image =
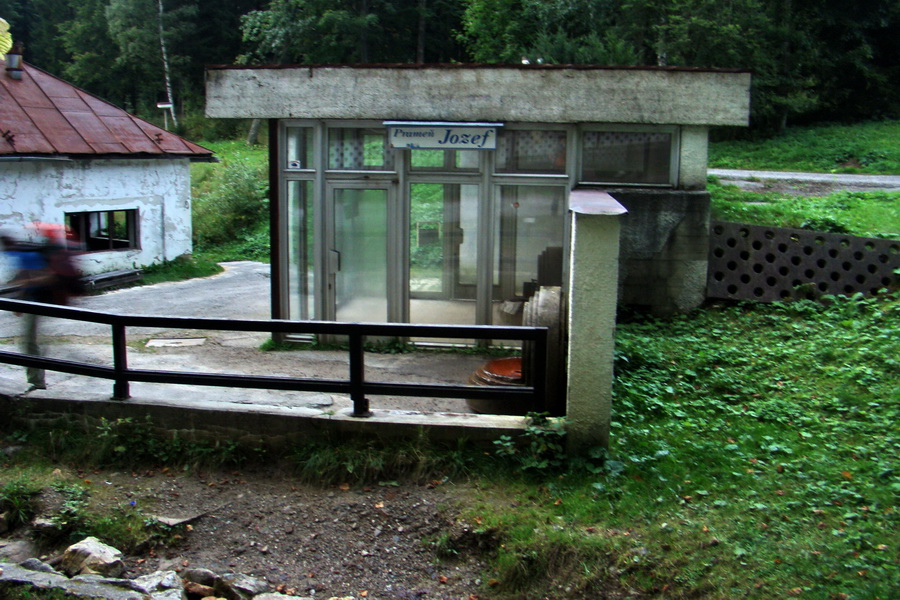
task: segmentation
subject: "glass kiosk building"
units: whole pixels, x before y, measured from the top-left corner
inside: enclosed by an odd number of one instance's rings
[[[566,267],[568,193],[577,184],[673,187],[678,167],[678,133],[676,128],[588,127],[500,123],[308,121],[283,120],[279,124],[280,215],[287,216],[282,231],[287,297],[285,318],[346,321],[476,324],[521,324],[521,304],[542,285],[563,285]]]
[[[705,284],[709,200],[705,191],[708,126],[746,125],[749,96],[749,73],[667,68],[542,67],[447,65],[378,65],[366,66],[216,67],[207,70],[207,115],[269,119],[274,318],[305,320],[513,325],[521,323],[523,304],[539,286],[566,286],[570,242],[569,193],[587,186],[608,191],[630,211],[623,225],[619,299],[663,312],[699,304]]]

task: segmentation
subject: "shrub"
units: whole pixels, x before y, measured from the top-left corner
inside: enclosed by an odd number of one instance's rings
[[[194,244],[220,244],[231,241],[255,229],[266,219],[268,203],[268,186],[265,170],[243,159],[238,159],[226,164],[219,183],[194,201],[193,210]]]

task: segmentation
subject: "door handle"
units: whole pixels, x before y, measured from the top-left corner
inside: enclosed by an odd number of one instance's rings
[[[339,272],[341,269],[341,252],[336,250],[330,250],[332,258],[332,272]]]

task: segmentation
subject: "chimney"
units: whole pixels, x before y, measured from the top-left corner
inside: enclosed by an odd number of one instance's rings
[[[20,41],[16,41],[13,45],[12,49],[7,53],[5,58],[7,75],[14,80],[21,80],[22,76],[22,63],[23,45]]]

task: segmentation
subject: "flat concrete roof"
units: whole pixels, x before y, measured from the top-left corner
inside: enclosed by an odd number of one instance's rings
[[[751,75],[748,71],[647,67],[613,67],[586,65],[313,65],[307,66],[231,67],[218,66],[207,68],[206,115],[213,118],[276,118],[468,121],[477,120],[529,123],[608,123],[711,126],[718,125],[748,126]]]

